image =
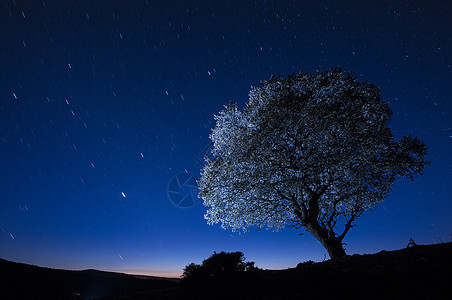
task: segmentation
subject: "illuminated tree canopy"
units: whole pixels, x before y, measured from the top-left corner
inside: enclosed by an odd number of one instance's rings
[[[232,101],[215,117],[216,125],[209,137],[213,143],[213,159],[206,158],[206,163],[199,181],[200,195],[208,209],[205,217],[210,225],[220,223],[223,229],[246,230],[253,226],[279,229],[288,224],[299,228],[303,227],[323,245],[333,260],[345,255],[342,242],[346,234],[354,226],[354,222],[366,210],[373,208],[387,196],[393,183],[397,178],[406,177],[412,178],[421,172],[428,162],[424,160],[427,150],[426,145],[416,137],[407,136],[396,142],[388,125],[391,119],[392,112],[387,104],[381,100],[379,89],[371,83],[359,81],[351,74],[337,68],[316,74],[302,73],[284,78],[274,78],[261,82],[261,86],[252,88],[245,108],[241,110]]]

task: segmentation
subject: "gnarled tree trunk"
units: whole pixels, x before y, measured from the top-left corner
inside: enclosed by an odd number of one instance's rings
[[[311,196],[309,200],[309,204],[307,207],[302,201],[301,204],[292,198],[292,202],[296,208],[295,213],[303,226],[305,227],[310,234],[320,242],[327,251],[331,259],[335,260],[346,256],[342,243],[343,238],[348,230],[352,226],[349,224],[346,225],[346,229],[342,235],[338,236],[331,229],[329,230],[318,222],[318,217],[320,212],[319,205],[319,199],[323,193],[327,190],[327,186],[323,186],[314,192],[310,189]]]
[[[321,241],[320,241],[327,251],[331,259],[334,260],[339,259],[347,255],[342,245],[342,241],[340,239],[336,238],[331,238],[333,239],[328,239]]]
[[[305,227],[310,234],[320,242],[327,251],[331,259],[334,260],[339,259],[347,255],[342,245],[342,240],[334,235],[334,233],[330,234],[326,229],[320,226],[318,222],[313,222],[312,223],[308,223]]]

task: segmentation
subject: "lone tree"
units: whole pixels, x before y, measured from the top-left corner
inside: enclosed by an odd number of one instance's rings
[[[323,245],[332,260],[345,256],[342,240],[365,210],[373,208],[388,195],[392,183],[399,177],[413,177],[421,172],[428,162],[424,160],[427,150],[426,145],[416,137],[407,136],[396,142],[388,126],[392,112],[387,104],[381,100],[379,89],[371,83],[358,81],[351,73],[335,68],[319,74],[302,73],[284,78],[276,78],[261,82],[261,86],[251,89],[248,102],[242,112],[232,101],[215,117],[216,126],[210,135],[213,145],[213,159],[206,158],[206,163],[199,181],[200,195],[208,209],[205,217],[211,225],[221,222],[222,229],[247,230],[252,226],[280,229],[288,224],[298,228],[303,227]]]

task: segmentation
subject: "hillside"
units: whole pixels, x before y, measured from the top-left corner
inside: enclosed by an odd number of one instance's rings
[[[392,299],[452,299],[452,243],[431,245],[422,245],[394,251],[382,251],[377,254],[348,256],[338,261],[329,261],[313,264],[300,264],[296,268],[280,271],[272,271],[263,274],[269,286],[268,290],[286,290],[287,299]],[[267,295],[277,296],[269,291]]]
[[[152,290],[169,289],[179,286],[179,279],[174,279],[145,276],[136,276],[119,273],[107,272],[92,270],[74,271],[46,268],[8,261],[0,258],[0,299],[96,299],[104,297],[141,292],[148,292]]]
[[[233,277],[217,278],[212,280],[206,279],[202,282],[195,280],[190,282],[182,281],[185,286],[187,293],[195,299],[452,299],[452,243],[430,245],[422,245],[394,251],[382,251],[376,254],[347,256],[337,261],[328,261],[317,263],[309,262],[301,263],[295,268],[283,270],[262,270],[255,272],[237,274]]]
[[[338,299],[452,299],[452,243],[430,245],[422,245],[394,251],[382,251],[376,254],[348,256],[338,261],[312,262],[301,263],[295,268],[283,270],[262,270],[239,273],[227,278],[215,278],[206,281],[184,282],[180,285],[177,279],[145,277],[91,270],[81,271],[69,271],[44,268],[0,260],[0,299],[184,299]]]

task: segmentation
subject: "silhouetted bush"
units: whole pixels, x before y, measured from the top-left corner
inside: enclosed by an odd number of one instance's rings
[[[183,276],[184,278],[193,277],[199,276],[202,271],[202,266],[194,263],[191,263],[184,268],[183,272]]]
[[[218,253],[214,252],[209,258],[204,260],[201,265],[191,263],[184,268],[183,274],[182,285],[187,293],[198,298],[207,298],[212,297],[216,299],[223,298],[227,298],[231,291],[240,288],[240,290],[246,290],[249,285],[249,280],[253,278],[251,274],[256,272],[260,269],[254,266],[254,262],[245,262],[245,258],[242,252],[222,252]]]
[[[313,265],[315,262],[311,260],[310,260],[307,261],[298,263],[296,268],[298,269],[304,267],[302,266]]]

